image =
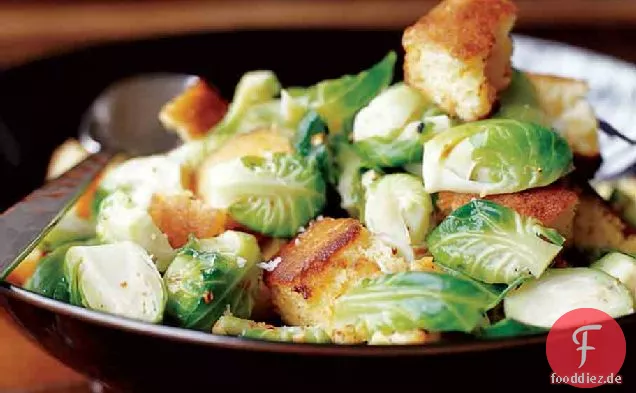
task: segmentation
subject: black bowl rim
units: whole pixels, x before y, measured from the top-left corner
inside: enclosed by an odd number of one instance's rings
[[[220,335],[176,327],[148,323],[84,308],[52,299],[5,282],[0,282],[0,295],[26,303],[53,313],[108,328],[190,344],[247,351],[322,356],[384,357],[401,356],[427,356],[468,353],[511,348],[517,348],[546,343],[547,333],[517,337],[490,339],[468,338],[464,340],[415,345],[377,345],[305,344],[267,341]],[[9,71],[37,63],[96,48],[114,46],[125,44],[151,42],[164,39],[209,34],[209,32],[195,32],[168,36],[127,40],[120,42],[96,44],[32,60],[22,65],[2,70],[0,72]],[[625,64],[626,62],[598,52],[564,43],[517,34],[513,34],[513,38],[551,45],[556,45],[576,50],[587,55],[608,58]],[[615,319],[622,326],[636,324],[636,313]],[[308,29],[318,31],[338,31],[347,29]],[[280,29],[261,29],[253,31],[278,31]],[[7,308],[11,313],[11,305]]]

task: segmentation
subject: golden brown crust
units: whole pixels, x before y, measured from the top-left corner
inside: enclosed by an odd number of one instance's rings
[[[534,217],[548,227],[558,220],[559,220],[563,213],[572,209],[578,202],[578,195],[574,190],[570,189],[563,183],[556,183],[546,187],[525,190],[518,193],[493,195],[487,196],[483,198],[494,202],[512,209],[524,216]],[[444,215],[448,215],[454,210],[469,202],[470,200],[479,198],[478,194],[462,194],[450,192],[439,192],[436,204]]]
[[[166,104],[161,111],[159,117],[165,127],[178,133],[182,139],[187,141],[200,138],[206,134],[216,124],[223,118],[228,108],[228,104],[215,89],[208,84],[203,79],[198,79],[195,83],[190,86],[178,96]]]
[[[271,285],[299,281],[299,285],[306,278],[323,270],[332,256],[352,242],[359,236],[363,229],[359,221],[352,219],[337,219],[327,218],[320,221],[316,221],[311,224],[308,230],[297,237],[298,241],[292,241],[283,246],[277,256],[281,258],[281,262],[273,272],[267,272],[265,276],[266,284]]]
[[[498,33],[503,21],[510,21],[510,27],[514,22],[517,9],[513,3],[507,0],[447,0],[442,2],[421,18],[416,23],[405,30],[404,39],[405,47],[415,42],[425,40],[445,48],[452,56],[466,61],[475,57],[487,57],[496,43]]]
[[[509,0],[445,0],[411,26],[406,29],[402,38],[402,44],[405,50],[404,71],[404,80],[410,85],[416,88],[448,113],[466,121],[474,121],[485,117],[490,113],[498,91],[502,91],[509,85],[512,72],[511,64],[512,44],[509,34],[516,19],[516,8]]]
[[[581,250],[592,250],[615,249],[623,252],[636,253],[636,229],[623,220],[619,214],[588,185],[579,185],[580,201],[580,206],[575,217],[574,224],[574,245]]]
[[[172,247],[180,247],[186,244],[191,234],[198,238],[207,238],[215,236],[225,231],[226,213],[222,211],[213,209],[207,206],[201,201],[184,194],[172,195],[166,195],[154,194],[148,211],[154,222],[159,228],[168,238],[169,242]]]
[[[534,86],[540,106],[553,126],[567,140],[575,155],[592,159],[600,156],[600,151],[598,139],[598,120],[592,107],[587,101],[586,97],[589,91],[589,86],[585,81],[552,75],[531,73],[525,73]]]

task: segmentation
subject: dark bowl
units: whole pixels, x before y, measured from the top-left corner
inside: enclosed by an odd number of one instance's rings
[[[465,386],[470,387],[543,388],[550,384],[550,369],[545,356],[545,336],[486,341],[465,338],[424,346],[383,347],[281,344],[218,336],[169,327],[150,325],[94,312],[47,299],[4,283],[0,288],[0,300],[23,331],[49,353],[76,370],[119,391],[166,391],[183,392],[204,391],[228,384],[247,389],[305,390],[318,387],[334,389],[345,386],[367,389],[405,386],[422,388]],[[260,31],[201,34],[98,46],[38,61],[0,73],[0,116],[11,131],[9,135],[0,135],[0,157],[4,187],[0,197],[0,211],[42,183],[51,151],[65,139],[76,134],[80,117],[98,93],[116,79],[147,72],[181,72],[205,76],[227,96],[231,96],[235,83],[243,72],[253,69],[274,69],[285,85],[300,85],[366,68],[392,49],[400,52],[400,32],[308,31]],[[628,385],[636,374],[636,315],[620,318],[627,340],[627,357],[622,372]]]

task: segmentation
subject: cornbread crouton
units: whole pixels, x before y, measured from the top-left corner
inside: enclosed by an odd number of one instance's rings
[[[406,52],[404,64],[404,79],[410,85],[418,89],[448,113],[467,121],[474,121],[485,117],[490,113],[498,92],[504,89],[509,85],[512,74],[511,64],[512,44],[509,33],[513,26],[516,18],[516,7],[509,0],[445,0],[435,7],[426,15],[405,30],[402,40],[402,44]]]
[[[585,81],[549,75],[525,73],[535,88],[539,104],[554,128],[565,138],[575,154],[587,157],[595,157],[600,155],[597,131],[599,126],[596,116],[592,107],[586,99],[589,87]]]
[[[524,216],[532,217],[540,221],[543,225],[555,229],[569,240],[573,238],[573,226],[575,214],[579,203],[579,198],[576,191],[570,188],[561,181],[545,187],[525,190],[518,193],[493,195],[489,195],[484,198],[512,209]],[[447,216],[454,210],[464,205],[474,198],[480,198],[475,194],[462,194],[450,192],[439,192],[436,205],[443,217]]]
[[[190,194],[183,194],[166,195],[156,194],[153,195],[148,211],[155,224],[167,237],[170,244],[173,248],[178,248],[186,244],[191,234],[198,238],[207,238],[215,236],[225,231],[226,213],[222,211],[213,209],[207,206],[201,201],[193,198]]]
[[[188,141],[201,138],[215,125],[221,120],[227,111],[228,107],[228,103],[223,99],[217,91],[201,79],[197,79],[197,81],[187,88],[179,95],[164,105],[159,114],[159,119],[164,126],[166,128],[177,133],[183,141]]]
[[[632,253],[636,253],[636,229],[631,226],[622,219],[618,213],[591,188],[586,186],[582,186],[580,192],[580,202],[574,220],[574,245],[579,249],[585,251],[591,251],[607,249],[614,249],[625,252]]]
[[[314,221],[307,230],[285,245],[276,256],[277,266],[271,271],[266,271],[264,276],[266,285],[270,288],[273,302],[285,323],[298,326],[309,325],[329,326],[331,321],[334,301],[351,287],[359,283],[362,279],[376,277],[386,272],[406,271],[409,267],[403,259],[395,256],[390,248],[377,240],[359,221],[349,218],[340,219],[326,218],[319,221]]]
[[[51,180],[58,177],[69,170],[89,156],[90,153],[82,146],[78,140],[72,138],[67,140],[57,147],[53,152],[50,159],[46,175],[46,180]]]

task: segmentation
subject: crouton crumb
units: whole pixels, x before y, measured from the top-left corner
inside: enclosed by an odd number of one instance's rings
[[[271,261],[257,264],[258,266],[264,270],[271,272],[275,270],[277,266],[281,263],[282,260],[281,257],[277,257],[272,260]]]

